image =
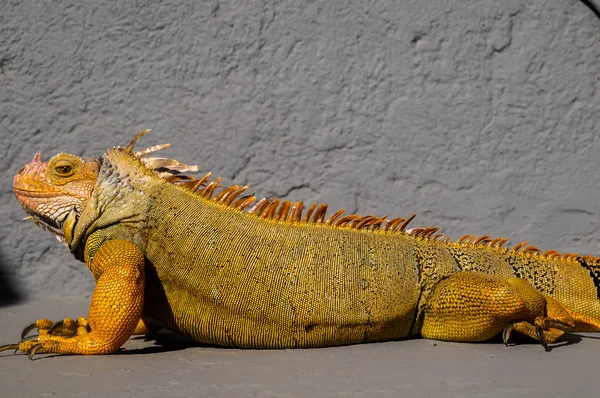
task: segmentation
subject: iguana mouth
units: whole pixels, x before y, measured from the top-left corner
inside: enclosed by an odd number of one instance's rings
[[[38,223],[44,228],[51,229],[61,230],[62,227],[62,223],[60,223],[56,220],[50,218],[41,214],[35,212],[31,210],[30,210],[26,212]]]
[[[65,243],[65,234],[63,229],[64,223],[69,213],[67,213],[59,219],[54,219],[39,213],[31,209],[24,209],[29,214],[31,219],[35,222],[35,224],[44,230],[51,232],[57,239],[63,243]]]

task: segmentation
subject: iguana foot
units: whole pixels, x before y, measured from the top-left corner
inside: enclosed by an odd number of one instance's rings
[[[15,352],[21,351],[30,355],[30,358],[44,346],[39,342],[45,340],[45,337],[51,336],[72,337],[78,334],[84,334],[89,332],[89,325],[87,319],[81,317],[76,320],[69,318],[56,322],[46,319],[40,319],[33,322],[26,326],[21,333],[21,341],[16,344],[9,344],[0,346],[0,352],[14,348]],[[33,329],[37,329],[38,335],[27,336]]]
[[[90,332],[89,324],[86,318],[81,317],[76,320],[70,318],[66,318],[58,322],[54,322],[48,319],[39,319],[26,326],[21,333],[21,341],[16,344],[9,344],[0,346],[0,351],[14,349],[16,354],[19,351],[26,353],[31,360],[36,353],[55,352],[52,347],[57,346],[71,338],[75,336],[83,336]],[[35,328],[39,334],[28,336]],[[55,347],[54,350],[59,349]]]
[[[439,282],[426,299],[421,335],[426,338],[454,341],[485,341],[502,332],[503,341],[506,345],[512,331],[524,334],[540,341],[545,350],[549,351],[548,343],[555,343],[566,331],[573,330],[575,323],[571,312],[557,301],[542,294],[525,280],[518,278],[507,278],[471,271],[467,271],[455,274]]]
[[[502,332],[502,338],[503,342],[507,347],[512,330],[525,335],[526,335],[539,341],[546,351],[552,351],[548,344],[556,343],[565,333],[565,331],[554,328],[545,329],[539,324],[532,325],[527,322],[518,322],[507,325]]]

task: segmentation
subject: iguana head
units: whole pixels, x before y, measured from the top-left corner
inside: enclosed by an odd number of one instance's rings
[[[93,203],[92,195],[100,196],[104,195],[105,203],[109,201],[108,197],[118,197],[121,201],[125,200],[121,195],[123,187],[133,183],[135,176],[145,176],[137,184],[143,186],[148,182],[147,176],[152,175],[169,182],[176,183],[186,182],[198,186],[207,181],[209,173],[200,182],[182,173],[198,171],[198,167],[167,158],[147,157],[148,155],[169,147],[169,144],[160,144],[134,152],[133,148],[138,139],[151,130],[144,130],[135,136],[127,147],[118,146],[108,150],[102,157],[84,160],[77,156],[63,153],[55,156],[47,162],[43,162],[40,153],[36,154],[30,163],[21,168],[13,179],[13,190],[20,204],[35,222],[39,226],[55,235],[58,240],[70,246],[72,242],[75,227],[82,211]]]
[[[95,159],[85,161],[77,156],[63,153],[55,156],[47,162],[42,161],[41,154],[37,153],[29,163],[19,170],[13,181],[13,189],[16,196],[21,205],[38,226],[53,233],[60,241],[65,242],[65,235],[67,235],[67,242],[77,220],[78,211],[91,196],[96,182],[99,169],[99,161]]]

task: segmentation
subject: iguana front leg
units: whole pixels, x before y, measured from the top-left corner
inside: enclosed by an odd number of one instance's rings
[[[68,337],[43,332],[32,338],[26,338],[17,345],[6,345],[0,349],[16,348],[29,354],[30,359],[37,353],[84,354],[103,354],[115,352],[135,331],[144,331],[145,324],[141,320],[144,296],[144,256],[133,243],[123,240],[113,240],[105,243],[99,248],[90,267],[97,280],[96,287],[92,296],[88,320],[80,318],[77,323],[77,335]],[[42,329],[47,328],[47,320],[39,320],[34,324]],[[66,331],[73,330],[73,325],[63,326]]]

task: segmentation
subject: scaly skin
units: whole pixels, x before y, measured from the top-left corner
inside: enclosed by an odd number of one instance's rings
[[[248,187],[234,186],[214,192],[220,179],[210,182],[207,175],[198,181],[179,173],[196,169],[173,160],[145,156],[167,146],[163,144],[133,153],[133,147],[142,132],[126,148],[114,147],[100,158],[87,160],[63,153],[44,163],[39,154],[16,175],[13,186],[18,200],[33,220],[66,244],[77,259],[84,261],[97,280],[88,318],[66,319],[54,325],[44,318],[25,328],[24,335],[37,327],[40,336],[23,339],[19,344],[5,345],[1,349],[15,348],[28,353],[104,354],[116,351],[131,335],[165,327],[204,343],[228,346],[270,348],[317,347],[406,338],[417,336],[451,341],[484,341],[502,332],[506,343],[512,330],[538,339],[546,347],[568,331],[600,331],[600,259],[591,256],[561,255],[553,251],[543,253],[531,246],[502,247],[507,240],[467,236],[453,242],[434,228],[405,229],[411,219],[335,214],[326,220],[324,204],[304,212],[302,202],[256,200],[252,195],[240,196]]]

